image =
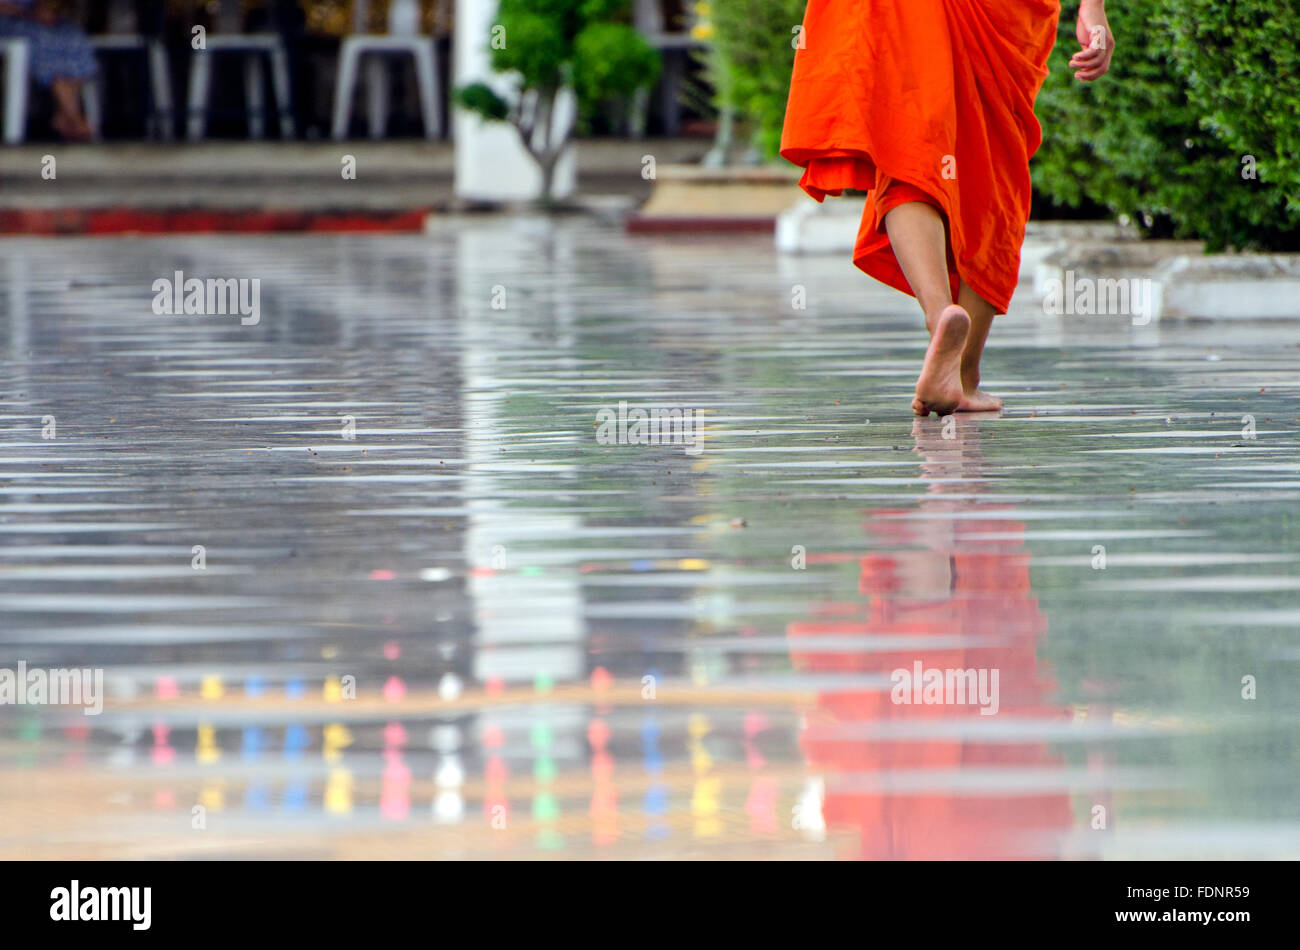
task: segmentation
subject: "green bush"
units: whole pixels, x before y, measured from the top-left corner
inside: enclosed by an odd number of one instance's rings
[[[620,23],[595,23],[584,28],[577,36],[574,43],[574,87],[583,110],[583,120],[590,120],[599,110],[612,106],[625,109],[636,91],[657,81],[661,68],[660,55],[639,34]]]
[[[1250,0],[1181,0],[1168,4],[1179,70],[1188,83],[1191,99],[1202,116],[1202,124],[1226,145],[1238,163],[1233,188],[1243,190],[1254,199],[1247,207],[1253,214],[1245,220],[1259,229],[1257,244],[1295,248],[1300,240],[1300,48],[1296,38],[1300,30],[1300,5]],[[1241,177],[1243,157],[1250,156],[1257,165],[1259,185]]]
[[[795,52],[793,28],[802,23],[806,0],[713,0],[708,4],[709,18],[713,30],[709,69],[717,93],[716,101],[719,108],[730,108],[750,123],[750,141],[765,158],[775,158],[778,151]]]
[[[1300,31],[1300,11],[1259,0],[1126,0],[1107,11],[1117,45],[1109,74],[1093,84],[1078,83],[1066,64],[1077,48],[1073,5],[1063,10],[1058,41],[1037,109],[1044,128],[1044,144],[1033,164],[1035,188],[1058,204],[1073,205],[1094,202],[1131,219],[1148,235],[1204,239],[1211,248],[1292,248],[1300,246],[1300,175],[1296,164],[1300,84],[1295,43],[1288,36]],[[1254,157],[1258,178],[1243,178],[1243,157]]]

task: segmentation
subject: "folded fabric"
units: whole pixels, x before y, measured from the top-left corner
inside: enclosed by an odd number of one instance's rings
[[[1041,129],[1032,109],[1058,29],[1059,0],[809,0],[803,24],[802,46],[797,50],[780,154],[806,170],[800,184],[817,201],[849,188],[870,191],[854,253],[854,263],[870,275],[906,293],[912,294],[880,223],[885,213],[903,201],[924,200],[940,209],[948,225],[950,277],[955,295],[960,279],[1004,313],[1018,281],[1020,252],[1032,197],[1028,162],[1041,143]]]

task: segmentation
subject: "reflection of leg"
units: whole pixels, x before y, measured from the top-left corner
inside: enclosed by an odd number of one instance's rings
[[[924,313],[931,340],[917,385],[913,408],[918,415],[928,415],[932,410],[942,415],[953,412],[962,400],[960,362],[971,320],[961,307],[953,305],[947,267],[947,240],[944,222],[938,210],[926,202],[910,201],[892,208],[884,217],[884,225],[896,258]]]
[[[927,490],[933,494],[953,493],[967,495],[983,487],[982,477],[988,469],[981,451],[978,424],[974,419],[954,418],[941,421],[915,419],[912,432],[915,442],[915,451],[922,459],[922,477],[931,480]],[[960,479],[951,482],[939,479]]]
[[[953,565],[949,551],[952,544],[951,531],[946,539],[948,547],[944,547],[945,540],[942,536],[942,526],[951,527],[951,522],[944,522],[937,531],[932,527],[922,533],[921,539],[928,550],[897,551],[893,554],[894,568],[897,579],[897,587],[890,594],[897,599],[928,600],[951,598],[953,579]]]
[[[983,411],[996,410],[1002,408],[1002,400],[978,390],[982,352],[996,312],[995,307],[982,298],[963,281],[959,289],[959,303],[970,315],[971,325],[962,354],[960,373],[963,395],[958,407],[958,411]]]
[[[918,512],[926,516],[906,522],[906,527],[891,540],[920,549],[894,551],[888,556],[894,570],[895,584],[889,591],[896,598],[930,601],[950,598],[957,578],[953,557],[963,547],[958,538],[958,512],[972,511],[973,496],[983,487],[982,476],[987,469],[979,447],[979,429],[976,420],[954,416],[947,419],[915,418],[913,422],[914,451],[921,458],[921,471],[928,493],[918,506]]]

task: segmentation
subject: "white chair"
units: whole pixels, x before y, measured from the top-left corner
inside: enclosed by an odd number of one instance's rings
[[[192,50],[187,113],[188,138],[192,141],[202,140],[206,132],[208,106],[213,60],[218,53],[242,57],[246,113],[251,139],[265,138],[265,105],[263,92],[266,62],[270,63],[281,138],[294,137],[294,122],[290,108],[290,82],[286,49],[280,36],[275,33],[240,33],[239,12],[236,5],[227,0],[220,7],[217,33],[206,37],[206,49]]]
[[[358,77],[358,65],[362,56],[369,56],[366,77],[369,138],[376,139],[383,137],[389,113],[389,59],[396,56],[411,56],[414,60],[423,123],[427,140],[437,139],[442,133],[437,49],[434,37],[419,34],[419,0],[390,0],[387,35],[365,34],[366,0],[356,0],[354,8],[354,33],[343,40],[336,86],[332,136],[336,140],[344,139],[347,133],[352,101]]]
[[[4,82],[5,86],[3,130],[3,140],[5,144],[19,144],[25,139],[28,105],[29,64],[30,54],[28,41],[20,38],[0,38],[0,55],[4,61]]]
[[[144,53],[146,61],[152,100],[152,109],[148,121],[148,133],[169,141],[173,138],[173,96],[167,57],[163,41],[158,36],[146,36],[140,31],[133,0],[110,0],[106,33],[90,36],[90,42],[97,54],[129,52]],[[102,129],[102,112],[101,101],[104,96],[104,73],[102,69],[94,81],[83,84],[83,104],[95,138],[99,139]]]

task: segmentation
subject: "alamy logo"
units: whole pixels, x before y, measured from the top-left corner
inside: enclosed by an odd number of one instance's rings
[[[103,669],[29,669],[24,661],[19,661],[16,671],[0,667],[0,705],[64,705],[83,706],[84,716],[99,715],[103,709]]]
[[[174,271],[174,279],[160,278],[154,281],[151,288],[155,294],[152,304],[153,313],[160,315],[240,315],[243,326],[257,325],[260,321],[260,278],[185,278],[183,271]]]
[[[1144,326],[1150,323],[1160,304],[1160,288],[1157,282],[1142,278],[1116,279],[1101,279],[1076,276],[1074,270],[1067,270],[1063,280],[1056,278],[1048,279],[1044,285],[1043,308],[1045,313],[1056,315],[1128,315],[1134,326]]]
[[[81,887],[79,881],[74,879],[68,888],[58,887],[51,891],[50,919],[56,921],[131,921],[134,930],[141,931],[151,929],[151,887]]]
[[[684,445],[687,456],[698,456],[705,446],[699,433],[703,427],[703,411],[695,409],[682,409],[629,407],[626,401],[619,401],[617,413],[613,408],[602,408],[596,413],[597,431],[597,443],[604,445]]]
[[[911,670],[900,668],[891,673],[891,701],[896,704],[933,705],[978,705],[981,715],[995,715],[999,708],[999,669],[952,669],[924,668],[918,659]]]

